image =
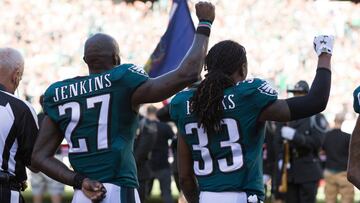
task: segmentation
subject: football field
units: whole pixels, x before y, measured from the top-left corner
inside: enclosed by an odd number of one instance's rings
[[[152,192],[152,196],[151,197],[147,203],[162,203],[162,201],[160,195],[160,191],[159,182],[155,180]],[[65,197],[63,201],[63,203],[70,203],[72,198],[72,188],[70,187],[66,187],[65,191]],[[325,187],[321,186],[318,191],[317,199],[318,199],[317,203],[321,203],[325,202],[324,199],[325,197],[324,192],[324,188]],[[26,203],[32,203],[31,189],[27,189],[26,192],[23,193]],[[178,192],[176,188],[174,181],[172,184],[172,191],[174,199],[174,203],[178,196]],[[355,192],[355,202],[359,202],[360,200],[360,193],[357,189]],[[51,203],[49,196],[47,195],[45,199],[44,203]]]

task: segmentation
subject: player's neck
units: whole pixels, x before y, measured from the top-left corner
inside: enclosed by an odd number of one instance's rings
[[[243,72],[239,70],[240,71],[236,71],[229,77],[231,77],[235,84],[239,82],[244,81],[246,78],[246,74],[243,73],[245,72]]]
[[[236,76],[233,76],[231,77],[236,85],[238,82],[241,82],[245,80],[247,78],[243,76],[238,76],[240,75]]]
[[[96,64],[94,65],[89,65],[89,74],[99,74],[110,70],[114,68],[114,65],[97,64]]]

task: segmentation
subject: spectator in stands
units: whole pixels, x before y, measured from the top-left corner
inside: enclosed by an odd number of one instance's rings
[[[44,0],[38,1],[18,0],[14,1],[4,0],[0,2],[0,11],[3,15],[0,19],[0,43],[22,48],[23,53],[31,70],[24,75],[23,82],[19,89],[20,96],[26,92],[33,98],[39,97],[48,85],[62,78],[67,78],[86,73],[82,68],[80,52],[83,46],[82,41],[93,33],[100,31],[113,34],[121,44],[124,62],[131,61],[137,64],[145,64],[151,53],[143,50],[153,50],[165,30],[169,19],[169,9],[159,9],[163,6],[171,7],[171,1],[164,0],[155,2],[153,7],[150,2],[144,3],[137,1],[133,4],[126,4],[124,0],[115,5],[111,0],[91,1],[91,5],[88,0],[76,0],[62,1]],[[213,42],[226,38],[230,38],[239,41],[246,42],[247,53],[254,57],[249,58],[249,63],[259,68],[251,70],[250,75],[256,75],[270,79],[284,91],[288,82],[312,77],[313,72],[311,66],[315,61],[310,48],[306,43],[308,39],[312,38],[314,31],[327,30],[337,36],[337,50],[342,55],[333,61],[333,72],[338,75],[334,78],[330,104],[327,110],[327,114],[333,114],[339,111],[337,107],[345,102],[350,106],[350,102],[347,98],[342,96],[344,92],[351,92],[350,87],[356,86],[359,77],[360,57],[353,57],[353,53],[360,53],[360,5],[347,2],[339,4],[334,1],[306,1],[302,0],[280,1],[265,1],[244,0],[240,1],[216,1],[217,12],[221,18],[217,24],[217,31],[213,38]],[[119,32],[119,30],[126,30],[131,27],[134,32]],[[194,4],[194,0],[188,0],[189,4]],[[133,33],[146,33],[146,35],[137,35]],[[235,23],[238,29],[232,29]],[[342,67],[347,67],[347,71],[343,71]],[[302,74],[292,74],[296,71]],[[265,12],[270,8],[272,12]],[[316,15],[316,22],[312,19]],[[133,46],[140,43],[142,46]]]
[[[341,196],[341,203],[350,203],[354,202],[354,187],[347,179],[347,172],[346,174],[349,152],[350,134],[346,133],[341,130],[342,123],[344,123],[345,115],[341,113],[336,115],[335,120],[334,128],[330,131],[326,133],[325,138],[323,145],[323,149],[325,152],[326,158],[324,175],[326,184],[325,187],[325,197],[326,203],[337,203],[337,195],[340,194]]]

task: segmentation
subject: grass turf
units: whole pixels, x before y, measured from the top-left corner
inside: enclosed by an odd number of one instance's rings
[[[152,194],[148,201],[145,202],[147,203],[162,203],[162,201],[160,195],[160,190],[159,183],[156,179],[154,182],[154,186],[152,192]],[[73,192],[71,187],[66,187],[64,197],[62,203],[70,203],[72,199]],[[321,185],[318,190],[317,201],[317,203],[324,203],[324,197],[325,199],[324,190],[324,185]],[[31,188],[28,188],[23,194],[26,203],[32,203],[32,199]],[[175,185],[174,181],[173,180],[172,187],[172,191],[174,199],[174,203],[178,196],[178,192]],[[360,199],[360,192],[357,190],[355,190],[355,199],[357,203]],[[45,195],[45,199],[44,199],[43,203],[51,203],[49,195]],[[267,202],[265,203],[271,203],[269,202],[271,201]]]

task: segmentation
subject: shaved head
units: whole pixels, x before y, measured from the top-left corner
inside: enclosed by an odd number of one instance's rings
[[[0,69],[3,70],[7,70],[11,71],[18,69],[23,69],[24,65],[24,60],[20,52],[12,48],[0,48]]]
[[[101,33],[99,33],[94,35],[87,40],[85,44],[84,51],[84,60],[88,65],[90,70],[91,69],[108,69],[120,64],[119,49],[119,48],[118,44],[114,38],[108,35]]]
[[[12,48],[0,48],[0,83],[5,87],[7,92],[13,93],[17,88],[21,80],[24,69],[24,60],[20,52]]]

